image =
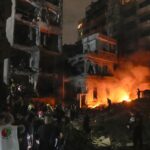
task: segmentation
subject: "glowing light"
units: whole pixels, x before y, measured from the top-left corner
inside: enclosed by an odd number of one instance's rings
[[[124,95],[122,98],[122,101],[131,102],[131,100],[128,95]]]
[[[132,95],[130,91],[124,84],[128,82],[125,80],[122,82],[114,81],[113,77],[105,78],[106,79],[91,78],[89,77],[86,81],[88,89],[89,89],[86,95],[86,105],[90,108],[92,109],[103,106],[108,106],[108,100],[107,102],[108,97],[110,99],[112,103],[122,103],[123,101],[127,102],[131,102],[131,100],[136,98],[136,92],[135,95]],[[98,91],[97,92],[97,99],[94,99],[93,95],[93,91],[94,87],[97,87]]]
[[[88,107],[92,109],[93,109],[100,106],[100,103],[95,103],[97,104],[92,103],[94,104],[89,104]]]
[[[77,29],[81,29],[83,25],[81,22],[77,27]]]
[[[126,58],[121,59],[120,57],[120,64],[118,68],[113,72],[113,76],[105,77],[101,77],[94,75],[92,76],[90,75],[86,77],[85,84],[88,90],[86,94],[86,101],[85,99],[86,104],[89,108],[93,108],[101,106],[108,106],[108,100],[107,102],[108,97],[110,99],[112,103],[122,103],[123,101],[127,102],[131,102],[132,100],[136,100],[138,96],[137,89],[138,88],[139,88],[141,92],[141,96],[142,98],[143,91],[148,90],[150,89],[150,69],[148,63],[149,65],[150,57],[150,52],[143,52],[142,50],[137,52],[131,56]],[[103,60],[95,62],[95,58],[94,56],[90,58],[90,61],[95,63],[102,68]],[[94,90],[95,86],[97,89],[97,97],[95,101],[94,97]],[[113,63],[108,65],[106,61],[106,65],[108,66],[108,70],[111,70],[111,64],[113,67]]]

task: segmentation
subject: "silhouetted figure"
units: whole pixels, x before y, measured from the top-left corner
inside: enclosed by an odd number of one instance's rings
[[[112,104],[111,100],[108,98],[107,97],[108,109],[110,109],[112,105]]]
[[[50,116],[45,116],[44,123],[45,124],[40,127],[39,128],[38,132],[39,140],[39,150],[53,150],[54,142],[55,138],[56,128],[53,124],[51,118],[48,117]]]
[[[54,150],[64,150],[65,141],[64,136],[62,132],[61,131],[55,139]]]
[[[133,125],[133,138],[134,150],[142,150],[143,144],[143,119],[140,113],[136,113],[135,117],[135,121]]]
[[[58,124],[61,124],[62,122],[62,120],[64,116],[64,112],[62,108],[62,105],[58,105],[56,108],[56,116]]]
[[[6,104],[6,99],[8,95],[8,89],[6,85],[2,80],[0,76],[0,101],[1,105],[0,103],[0,109],[2,109]]]
[[[137,98],[140,99],[141,93],[140,89],[138,87],[137,92]]]
[[[86,133],[90,133],[91,130],[90,125],[90,118],[88,114],[86,114],[83,121],[83,128]]]

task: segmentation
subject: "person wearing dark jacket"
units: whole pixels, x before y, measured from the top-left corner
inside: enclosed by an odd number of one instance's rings
[[[134,149],[137,150],[142,150],[143,146],[143,119],[140,113],[137,113],[135,116],[135,121],[133,125],[133,139]]]
[[[87,134],[90,133],[91,130],[90,125],[90,118],[88,114],[87,113],[84,117],[83,124],[83,128],[84,130]]]
[[[56,129],[57,130],[55,126],[54,127],[53,123],[50,122],[52,121],[51,118],[49,116],[45,116],[44,121],[44,125],[41,126],[41,128],[40,126],[38,131],[39,143],[39,149],[37,150],[53,150],[55,138],[55,134],[57,134],[56,131],[57,133]]]

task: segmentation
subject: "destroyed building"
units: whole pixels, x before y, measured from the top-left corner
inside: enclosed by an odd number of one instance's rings
[[[41,82],[40,80],[44,78],[46,80],[50,80],[54,83],[44,81],[52,84],[48,86],[53,86],[53,88],[56,86],[54,81],[56,81],[58,77],[58,72],[57,68],[58,62],[62,49],[62,0],[11,0],[10,11],[10,16],[7,16],[6,21],[6,25],[4,30],[6,30],[6,37],[11,48],[11,52],[9,56],[5,57],[3,65],[4,70],[3,71],[3,78],[5,83],[8,84],[11,77],[12,78],[17,79],[18,82],[22,82],[31,84],[36,91],[37,84]],[[7,5],[4,6],[7,8]]]
[[[79,21],[77,28],[79,37],[78,40],[83,42],[83,49],[80,54],[76,54],[76,56],[69,58],[69,62],[75,70],[74,77],[70,77],[70,82],[75,89],[74,90],[76,94],[76,98],[80,103],[80,107],[89,107],[93,108],[107,103],[108,95],[113,95],[107,87],[107,83],[110,79],[106,77],[112,76],[118,64],[118,56],[122,57],[122,56],[131,54],[138,50],[149,50],[150,47],[149,42],[149,33],[150,29],[149,18],[149,2],[146,0],[95,0],[97,1],[92,1],[90,5],[86,8],[85,17]],[[121,97],[116,100],[128,100],[129,98],[127,93],[123,89],[121,92],[121,86],[119,90]],[[112,77],[111,81],[112,85],[114,81]]]
[[[86,13],[85,18],[82,19],[79,23],[78,27],[79,37],[82,38],[93,33],[99,32],[106,35],[116,39],[118,42],[118,48],[119,52],[117,52],[121,55],[128,55],[138,50],[149,50],[150,48],[150,17],[149,19],[150,13],[150,2],[147,0],[96,0],[91,3],[86,9]]]
[[[80,105],[80,107],[95,107],[106,103],[106,100],[103,100],[101,97],[100,85],[99,83],[102,78],[108,77],[112,76],[118,62],[117,55],[117,42],[116,40],[104,35],[99,33],[95,33],[83,38],[82,41],[83,48],[81,52],[74,56],[69,58],[68,62],[72,68],[73,72],[72,76],[69,77],[67,82],[66,83],[66,88],[68,84],[72,85],[73,88],[70,90],[74,92],[75,99],[77,99]],[[66,95],[70,93],[68,89]]]
[[[69,76],[67,82],[66,80],[65,86],[67,90],[66,96],[71,93],[81,107],[89,107],[93,108],[101,105],[106,104],[107,99],[102,99],[101,95],[100,84],[100,80],[106,77],[112,77],[118,63],[118,56],[117,58],[118,52],[117,42],[114,38],[110,37],[107,33],[109,29],[105,27],[106,21],[105,9],[107,8],[108,2],[109,1],[99,1],[99,3],[97,2],[93,2],[87,7],[85,15],[85,18],[80,21],[77,28],[78,30],[79,37],[78,38],[78,43],[82,43],[82,48],[79,50],[76,45],[76,54],[74,54],[74,56],[69,57],[68,62],[70,65],[71,70],[72,68],[72,75]],[[69,92],[69,88],[67,87],[71,87],[70,89],[74,92]],[[92,6],[94,5],[95,7]]]

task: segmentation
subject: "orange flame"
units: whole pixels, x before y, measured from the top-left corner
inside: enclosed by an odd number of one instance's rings
[[[94,76],[91,76],[87,77],[86,82],[87,87],[88,91],[86,95],[86,103],[89,108],[93,108],[97,107],[101,105],[107,105],[107,98],[111,99],[112,103],[118,103],[124,101],[129,102],[137,98],[137,91],[138,87],[141,91],[148,89],[150,89],[150,66],[146,66],[149,64],[150,60],[150,53],[147,52],[144,56],[144,54],[140,52],[141,53],[137,53],[130,58],[129,58],[122,62],[119,69],[114,73],[113,77],[108,77],[102,78]],[[97,98],[93,98],[93,90],[96,86],[97,90]]]

